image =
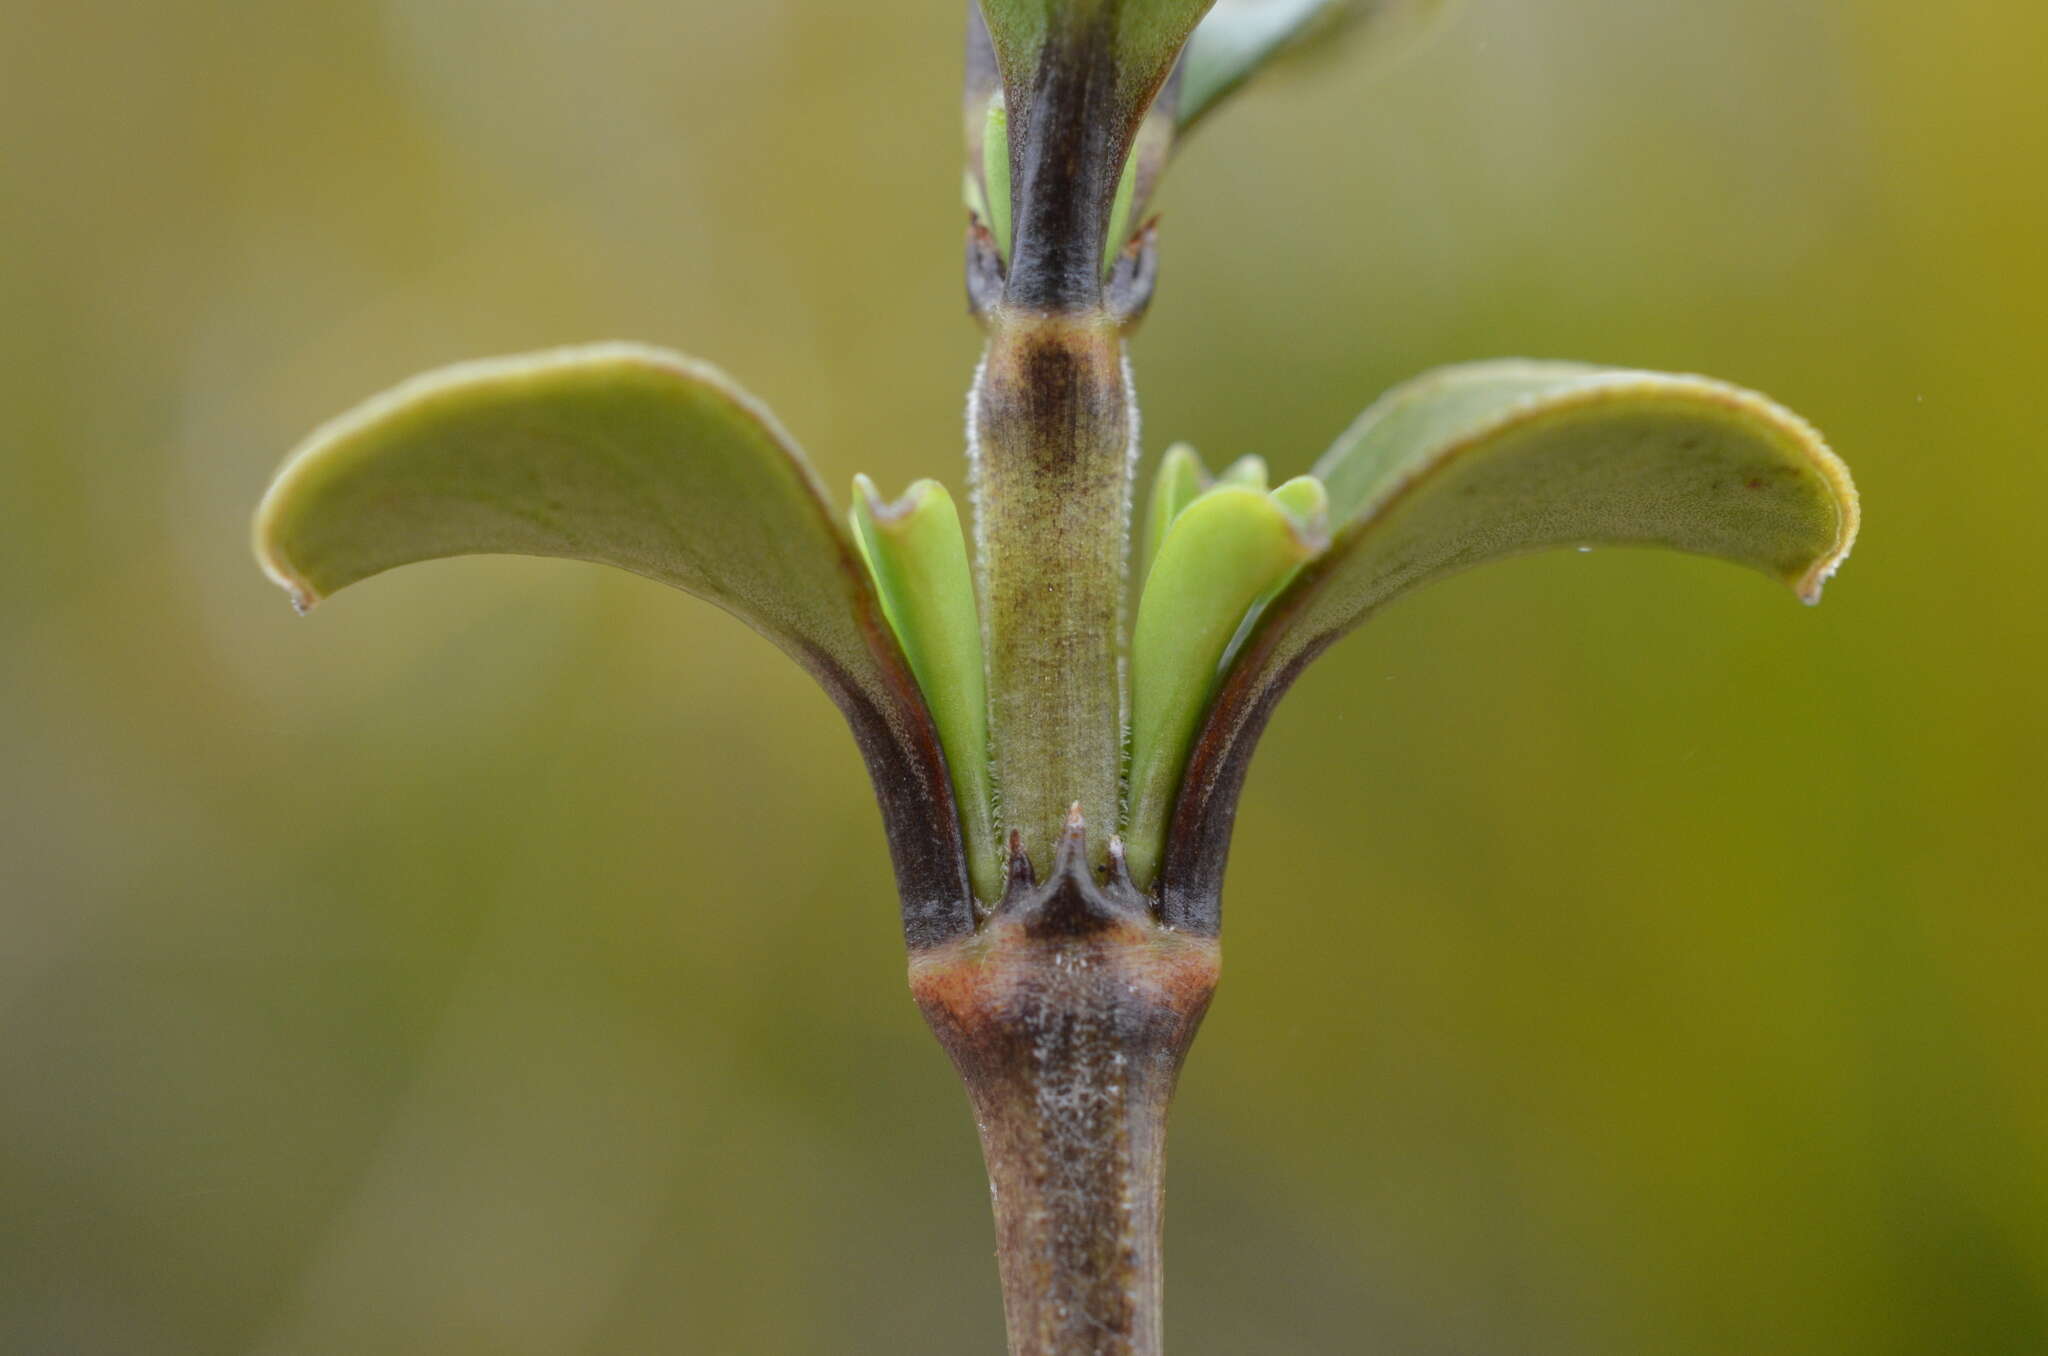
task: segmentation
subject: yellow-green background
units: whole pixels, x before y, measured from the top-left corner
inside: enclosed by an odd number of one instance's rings
[[[459,561],[376,580],[298,621],[249,561],[246,520],[274,462],[312,424],[423,365],[616,335],[713,358],[780,411],[836,490],[854,473],[959,476],[961,397],[977,348],[960,300],[953,0],[216,0],[4,0],[0,35],[0,1350],[14,1354],[989,1353],[1000,1345],[986,1201],[964,1100],[908,1001],[877,819],[835,712],[782,657],[721,613],[642,581],[551,561]],[[2048,1351],[2048,938],[2042,783],[2044,321],[2048,323],[2048,11],[2025,0],[1477,0],[1396,64],[1314,61],[1248,95],[1185,148],[1166,193],[1161,296],[1134,350],[1152,451],[1174,436],[1296,473],[1382,387],[1438,362],[1515,353],[1704,371],[1759,387],[1814,418],[1853,465],[1869,508],[1865,539],[1818,611],[1725,566],[1630,552],[1552,555],[1468,575],[1393,610],[1314,669],[1276,719],[1250,783],[1230,879],[1227,976],[1178,1106],[1169,1228],[1171,1340],[1176,1353],[1980,1354]]]

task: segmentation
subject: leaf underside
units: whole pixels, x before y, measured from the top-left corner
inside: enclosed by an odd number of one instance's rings
[[[1162,885],[1169,922],[1197,931],[1214,932],[1229,826],[1253,746],[1275,701],[1307,662],[1386,603],[1424,584],[1486,561],[1567,545],[1655,545],[1724,559],[1767,573],[1811,603],[1851,547],[1858,525],[1857,496],[1847,470],[1804,421],[1761,396],[1705,378],[1511,360],[1444,369],[1394,391],[1365,414],[1315,466],[1330,492],[1333,543],[1272,603],[1239,653],[1199,736],[1175,809]]]
[[[905,926],[914,939],[932,940],[972,926],[956,822],[929,809],[951,803],[929,716],[855,554],[796,447],[766,411],[714,368],[674,354],[635,345],[608,344],[460,365],[415,378],[319,429],[283,466],[257,513],[258,560],[302,610],[352,583],[407,563],[470,554],[514,554],[571,558],[616,566],[704,597],[746,621],[816,675],[849,718],[875,780],[905,896]]]

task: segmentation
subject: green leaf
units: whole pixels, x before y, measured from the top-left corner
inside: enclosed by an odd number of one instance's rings
[[[817,648],[845,664],[866,663],[853,609],[861,585],[808,471],[770,416],[711,367],[649,349],[611,345],[460,365],[415,378],[318,430],[284,465],[257,515],[257,547],[264,567],[304,608],[355,582],[402,564],[457,555],[499,553],[566,557],[612,564],[695,593],[725,607],[793,653]]]
[[[1317,536],[1326,536],[1329,517],[1329,500],[1326,486],[1313,474],[1293,478],[1272,490],[1271,497],[1296,518],[1305,523],[1316,525]]]
[[[1333,517],[1341,524],[1351,519],[1390,475],[1397,474],[1402,460],[1427,455],[1471,430],[1484,427],[1525,401],[1535,401],[1582,380],[1600,380],[1614,370],[1592,365],[1562,362],[1530,362],[1512,360],[1471,363],[1439,369],[1391,390],[1360,415],[1317,462],[1316,469],[1331,497]]]
[[[1141,588],[1172,523],[1182,511],[1210,486],[1211,479],[1194,447],[1178,442],[1167,449],[1155,474],[1148,503],[1145,528],[1137,574]]]
[[[988,745],[988,710],[980,625],[969,558],[960,518],[950,493],[937,480],[918,480],[897,503],[883,503],[867,476],[857,476],[850,516],[856,537],[871,568],[887,616],[905,652],[939,732],[962,825],[971,878],[981,900],[993,905],[1002,895],[1004,869],[994,825]]]
[[[1256,454],[1248,454],[1239,458],[1224,469],[1217,478],[1219,485],[1238,485],[1263,492],[1269,487],[1269,468],[1264,458]]]
[[[1219,0],[1189,41],[1180,78],[1178,117],[1182,129],[1191,125],[1273,59],[1305,41],[1327,32],[1333,35],[1348,30],[1382,42],[1396,34],[1411,31],[1443,7],[1444,0]]]
[[[1193,501],[1173,520],[1141,595],[1131,646],[1132,724],[1125,843],[1130,872],[1141,889],[1149,887],[1158,868],[1167,820],[1192,737],[1215,689],[1221,665],[1249,612],[1324,542],[1314,525],[1298,520],[1285,505],[1301,502],[1294,488],[1284,500],[1244,484],[1221,484]]]
[[[1294,524],[1297,537],[1320,551],[1329,541],[1328,491],[1314,475],[1302,475],[1286,482],[1270,491],[1271,500],[1286,512]],[[1229,669],[1241,647],[1263,615],[1266,608],[1293,578],[1297,570],[1290,569],[1278,577],[1250,606],[1218,665],[1219,677]]]
[[[957,828],[933,822],[931,807],[951,801],[932,724],[857,557],[793,443],[764,409],[710,366],[652,348],[612,344],[459,365],[413,379],[319,429],[286,461],[257,512],[255,542],[259,561],[302,610],[350,584],[406,563],[484,552],[563,557],[615,565],[707,598],[759,630],[818,677],[846,713],[867,757],[890,833],[912,941],[935,941],[971,925]]]
[[[1487,561],[1564,545],[1654,545],[1726,559],[1777,578],[1810,603],[1851,548],[1858,526],[1858,500],[1847,469],[1804,420],[1759,395],[1708,379],[1557,363],[1497,362],[1443,369],[1397,390],[1370,409],[1316,465],[1328,489],[1334,526],[1332,544],[1273,601],[1234,660],[1202,730],[1175,808],[1162,905],[1170,923],[1212,930],[1229,822],[1257,734],[1279,696],[1309,659],[1386,603],[1435,579]]]
[[[1376,605],[1403,589],[1478,561],[1558,545],[1659,545],[1748,565],[1784,581],[1810,603],[1846,553],[1856,532],[1857,498],[1847,469],[1804,420],[1759,395],[1711,379],[1572,364],[1506,361],[1446,368],[1392,392],[1360,418],[1316,464],[1339,529],[1318,611]]]

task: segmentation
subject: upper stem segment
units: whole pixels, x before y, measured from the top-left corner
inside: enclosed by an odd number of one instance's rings
[[[1070,805],[1079,802],[1089,822],[1113,826],[1119,818],[1125,704],[1122,668],[1123,598],[1136,418],[1116,323],[1105,311],[1051,315],[1002,305],[988,314],[989,343],[970,403],[978,568],[989,680],[991,753],[1003,826],[1020,834],[1026,851],[1042,866]]]

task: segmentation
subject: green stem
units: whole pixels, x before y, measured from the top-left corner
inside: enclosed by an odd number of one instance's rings
[[[977,561],[990,699],[990,743],[1002,828],[1019,834],[1025,850],[1042,867],[1072,805],[1079,803],[1089,823],[1118,823],[1126,706],[1123,663],[1123,604],[1136,418],[1117,326],[1103,311],[1046,314],[1002,306],[985,316],[990,340],[970,400]]]

